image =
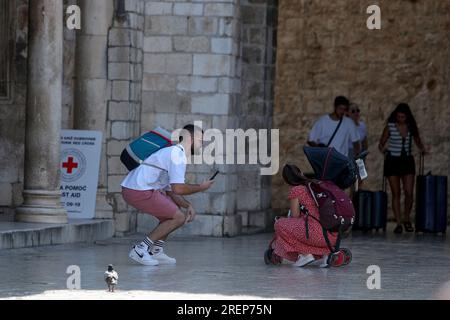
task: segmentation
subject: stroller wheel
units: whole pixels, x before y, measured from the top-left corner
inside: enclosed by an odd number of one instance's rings
[[[344,265],[349,265],[352,260],[352,254],[350,250],[346,248],[341,248],[340,252],[341,251],[342,251],[344,255]]]
[[[274,250],[270,248],[266,250],[264,254],[264,261],[266,265],[270,265],[271,264],[276,265],[281,264],[281,260],[278,256],[273,253]]]
[[[341,250],[342,251],[335,252],[330,254],[328,258],[327,263],[329,266],[336,267],[340,267],[344,265],[345,265],[345,255],[343,251]]]
[[[266,265],[272,264],[271,263],[270,259],[271,253],[271,249],[267,249],[264,254],[264,261]]]

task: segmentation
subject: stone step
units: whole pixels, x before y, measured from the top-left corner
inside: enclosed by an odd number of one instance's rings
[[[0,249],[10,249],[51,245],[63,244],[81,242],[93,242],[99,240],[104,240],[114,236],[114,220],[111,219],[99,220],[71,220],[66,224],[45,224],[31,223],[9,222],[0,222]]]
[[[266,228],[260,227],[253,227],[249,226],[251,227],[242,227],[242,235],[250,235],[263,233],[267,232]]]

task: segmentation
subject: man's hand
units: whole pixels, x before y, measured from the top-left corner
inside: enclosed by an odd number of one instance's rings
[[[203,191],[205,191],[212,187],[213,183],[214,185],[214,180],[206,180],[208,181],[204,181],[201,185],[200,183],[200,187],[201,187]]]
[[[186,223],[190,223],[191,222],[195,219],[196,215],[195,209],[194,209],[192,205],[188,205],[190,206],[188,207],[186,217],[187,215]]]

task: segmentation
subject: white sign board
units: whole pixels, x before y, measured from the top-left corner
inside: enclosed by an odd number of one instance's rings
[[[95,131],[67,130],[62,130],[61,143],[61,160],[60,164],[61,174],[61,184],[60,188],[62,205],[67,209],[69,219],[93,219],[95,215],[95,211],[97,188],[99,173],[100,161],[102,142],[102,133]]]

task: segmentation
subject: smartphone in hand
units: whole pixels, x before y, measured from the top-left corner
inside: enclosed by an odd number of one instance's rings
[[[210,181],[216,179],[214,178],[218,175],[217,174],[221,173],[218,171],[216,171],[214,175],[210,178]]]

